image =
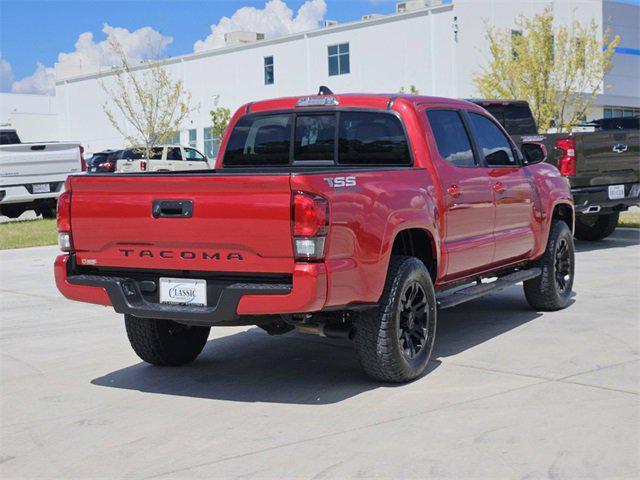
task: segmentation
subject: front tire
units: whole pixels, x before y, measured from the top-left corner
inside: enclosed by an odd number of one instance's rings
[[[414,257],[400,256],[392,256],[383,293],[377,309],[359,313],[354,322],[354,343],[361,364],[366,373],[374,379],[389,382],[406,382],[414,379],[423,373],[430,358],[435,338],[437,318],[435,293],[428,270],[422,262]]]
[[[160,366],[180,366],[191,362],[196,359],[205,346],[210,331],[209,327],[183,325],[169,320],[140,318],[125,314],[125,324],[128,337],[132,348],[141,359],[148,363]]]
[[[619,220],[619,212],[601,215],[580,215],[576,216],[575,235],[577,239],[588,241],[596,241],[601,240],[611,235],[617,227]]]
[[[567,224],[559,220],[553,220],[545,252],[541,258],[535,262],[534,266],[539,266],[543,272],[540,276],[524,282],[524,292],[529,305],[538,311],[553,311],[565,308],[570,300],[574,278],[575,268],[575,258],[573,238]]]

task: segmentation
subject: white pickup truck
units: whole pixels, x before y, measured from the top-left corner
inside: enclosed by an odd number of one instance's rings
[[[56,218],[56,200],[64,189],[64,183],[68,175],[86,170],[82,149],[78,143],[49,142],[41,143],[22,143],[15,130],[3,128],[0,132],[0,214],[16,219],[25,211],[32,210],[46,218]]]

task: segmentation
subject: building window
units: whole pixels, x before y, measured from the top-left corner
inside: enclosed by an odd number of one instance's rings
[[[264,57],[264,81],[265,85],[270,85],[274,84],[274,61],[273,56]]]
[[[608,106],[604,108],[604,118],[613,118],[628,117],[632,117],[640,115],[640,108]]]
[[[328,46],[328,64],[329,76],[341,75],[350,73],[349,43],[344,43],[342,44]]]
[[[512,52],[512,56],[514,59],[519,57],[518,50],[518,46],[522,40],[522,31],[520,30],[511,30],[511,38]]]
[[[196,148],[197,146],[197,130],[195,129],[190,129],[188,132],[188,145],[191,147]]]
[[[212,129],[211,127],[206,127],[203,129],[204,133],[204,153],[206,157],[210,158],[214,158],[217,156],[220,144],[219,144],[217,139],[213,136]]]

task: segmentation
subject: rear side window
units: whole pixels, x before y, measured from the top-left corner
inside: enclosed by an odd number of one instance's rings
[[[224,165],[229,166],[264,166],[289,165],[289,157],[292,114],[279,115],[249,116],[242,117],[235,126],[230,136],[224,156]]]
[[[409,150],[405,134],[399,119],[391,114],[372,112],[341,112],[339,124],[339,134],[338,163],[342,165],[409,165],[411,161]]]
[[[477,145],[485,159],[489,167],[509,167],[518,166],[509,141],[502,131],[490,120],[485,116],[473,113],[469,113],[469,117],[473,128]]]
[[[180,148],[174,147],[172,147],[167,149],[167,160],[182,160],[182,156],[181,153]]]
[[[461,118],[458,112],[447,110],[432,110],[427,112],[427,116],[433,133],[440,157],[444,160],[458,167],[475,167],[476,164],[468,135]]]
[[[411,161],[408,143],[400,120],[394,115],[389,113],[354,111],[340,111],[338,112],[306,112],[283,114],[246,116],[240,119],[231,133],[224,157],[224,166],[280,166],[292,164],[302,165],[306,162],[318,161],[331,164],[336,163],[343,165],[409,165]],[[293,133],[293,147],[290,151],[291,128],[296,129]]]
[[[3,131],[1,132],[0,133],[0,144],[4,145],[11,144],[20,144],[21,142],[16,132],[14,131]]]

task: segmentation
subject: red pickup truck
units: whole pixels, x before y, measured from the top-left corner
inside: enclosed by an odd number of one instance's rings
[[[419,96],[328,94],[254,102],[241,107],[232,118],[214,171],[122,174],[109,173],[70,177],[58,208],[59,241],[63,252],[54,263],[57,287],[69,299],[110,306],[123,315],[132,349],[144,360],[155,365],[181,365],[194,360],[205,346],[211,326],[257,325],[273,335],[295,330],[331,337],[351,338],[365,372],[377,379],[396,382],[412,380],[425,370],[435,338],[437,311],[523,281],[528,304],[538,310],[558,310],[569,304],[574,274],[574,209],[568,184],[555,167],[543,162],[546,153],[540,144],[526,143],[519,150],[498,122],[481,107],[465,101]]]

